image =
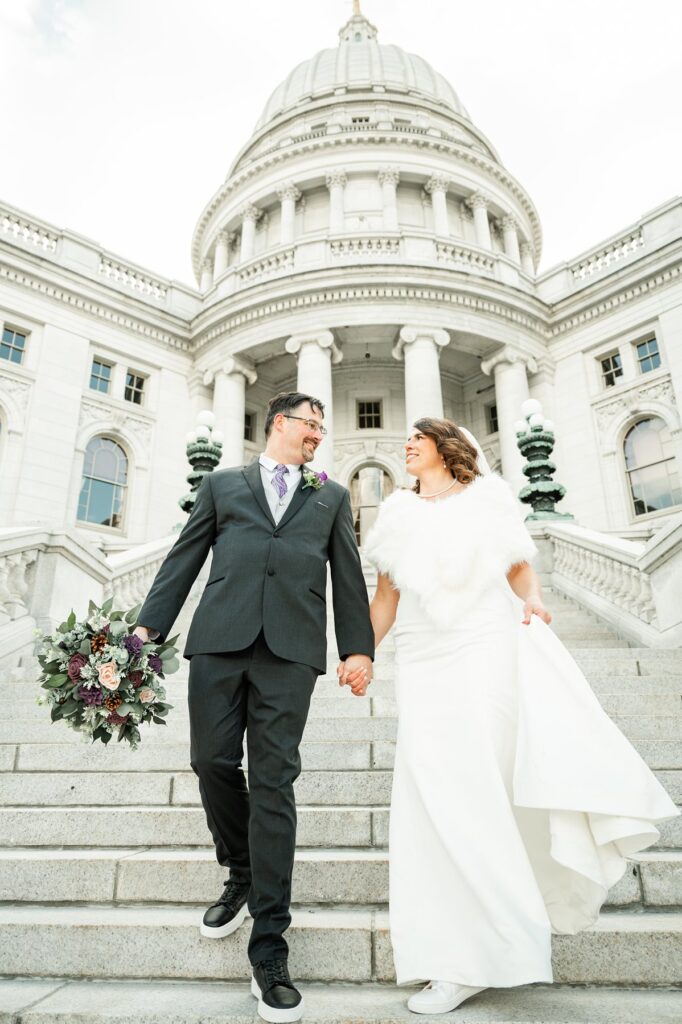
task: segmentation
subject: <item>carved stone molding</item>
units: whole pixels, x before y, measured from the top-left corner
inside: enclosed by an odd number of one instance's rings
[[[125,431],[133,437],[145,451],[149,451],[153,426],[153,421],[130,413],[123,409],[109,406],[97,401],[86,398],[82,400],[79,418],[79,430],[94,424],[98,424],[102,430],[114,430]]]
[[[326,184],[329,189],[336,186],[346,187],[347,181],[347,176],[345,170],[341,169],[337,169],[326,173]]]
[[[302,193],[292,181],[279,187],[276,193],[280,201],[291,200],[295,202],[301,199]]]
[[[251,203],[246,203],[241,207],[239,212],[242,219],[244,221],[248,220],[257,221],[261,215],[261,211],[258,207]]]
[[[399,183],[400,175],[399,168],[392,166],[390,167],[386,167],[381,169],[378,174],[378,180],[381,185],[388,184],[395,186]]]
[[[490,202],[490,197],[486,194],[482,192],[475,192],[466,199],[467,205],[473,210],[479,208],[483,208],[487,210]]]
[[[286,351],[291,354],[298,355],[302,347],[307,344],[316,344],[323,350],[329,350],[331,358],[332,364],[337,365],[343,360],[343,354],[336,344],[332,332],[327,330],[321,330],[321,331],[309,333],[303,333],[292,336],[286,341],[285,346]]]
[[[31,383],[27,381],[20,379],[5,371],[4,368],[0,368],[0,395],[4,393],[11,396],[16,406],[22,413],[26,411],[31,388]]]
[[[447,176],[443,174],[433,174],[424,186],[426,192],[431,195],[435,192],[440,192],[447,193],[449,187],[451,183],[451,179]]]
[[[499,364],[509,364],[522,363],[526,368],[527,372],[534,373],[538,371],[538,365],[534,356],[507,345],[488,359],[481,362],[481,371],[486,375],[490,375]]]
[[[669,378],[655,381],[648,385],[644,384],[632,388],[619,395],[603,401],[593,407],[600,430],[606,429],[614,418],[620,414],[626,412],[633,414],[643,410],[648,402],[656,401],[666,403],[672,406],[676,406],[676,401],[672,383]]]

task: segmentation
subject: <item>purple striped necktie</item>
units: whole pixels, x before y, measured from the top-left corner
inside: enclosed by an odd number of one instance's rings
[[[272,484],[276,491],[280,499],[286,495],[288,488],[284,478],[285,475],[289,474],[289,471],[286,465],[282,464],[278,464],[275,469],[274,475],[272,480]]]

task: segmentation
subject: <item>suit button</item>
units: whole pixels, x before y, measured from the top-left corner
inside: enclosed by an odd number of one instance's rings
[[[278,538],[280,536],[279,532],[274,532],[273,535],[274,538]]]
[[[273,576],[276,574],[274,569],[268,569],[267,572],[268,576]]]

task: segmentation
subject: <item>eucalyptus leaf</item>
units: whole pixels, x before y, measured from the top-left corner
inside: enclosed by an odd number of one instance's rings
[[[178,659],[174,657],[163,661],[163,674],[166,675],[172,674],[178,670],[180,666]]]
[[[126,623],[121,620],[111,620],[109,631],[111,636],[117,637],[123,634],[127,634],[128,629]]]
[[[129,610],[125,615],[125,621],[130,624],[136,623],[142,604],[138,603],[135,607]]]
[[[74,610],[72,609],[68,617],[66,622],[67,630],[72,630],[76,623],[76,616]]]
[[[72,698],[68,698],[61,706],[63,717],[69,717],[79,710],[79,702]]]
[[[165,661],[173,658],[176,651],[172,648],[164,648],[160,654],[162,661]]]
[[[103,615],[108,616],[113,606],[113,596],[103,603],[101,610]]]
[[[122,717],[136,710],[134,706],[127,702],[123,702],[117,709],[117,713]]]
[[[91,653],[91,645],[90,640],[86,639],[81,642],[79,649],[79,652],[88,657]]]
[[[52,676],[47,681],[48,686],[51,688],[55,688],[63,685],[69,681],[69,676],[65,673],[60,673]]]
[[[167,725],[166,721],[162,718],[157,715],[153,715],[153,720],[156,724],[163,725]]]

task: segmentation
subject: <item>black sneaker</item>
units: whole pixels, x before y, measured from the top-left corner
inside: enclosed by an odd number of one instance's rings
[[[225,883],[225,887],[222,896],[205,912],[200,929],[201,936],[218,939],[223,938],[233,933],[244,921],[248,913],[246,905],[250,885],[246,883],[237,883],[228,879]]]
[[[260,1017],[271,1024],[287,1024],[301,1019],[304,1007],[303,997],[293,984],[290,978],[286,959],[272,959],[253,964],[253,975],[251,983],[251,992],[258,1000],[258,1013]]]

